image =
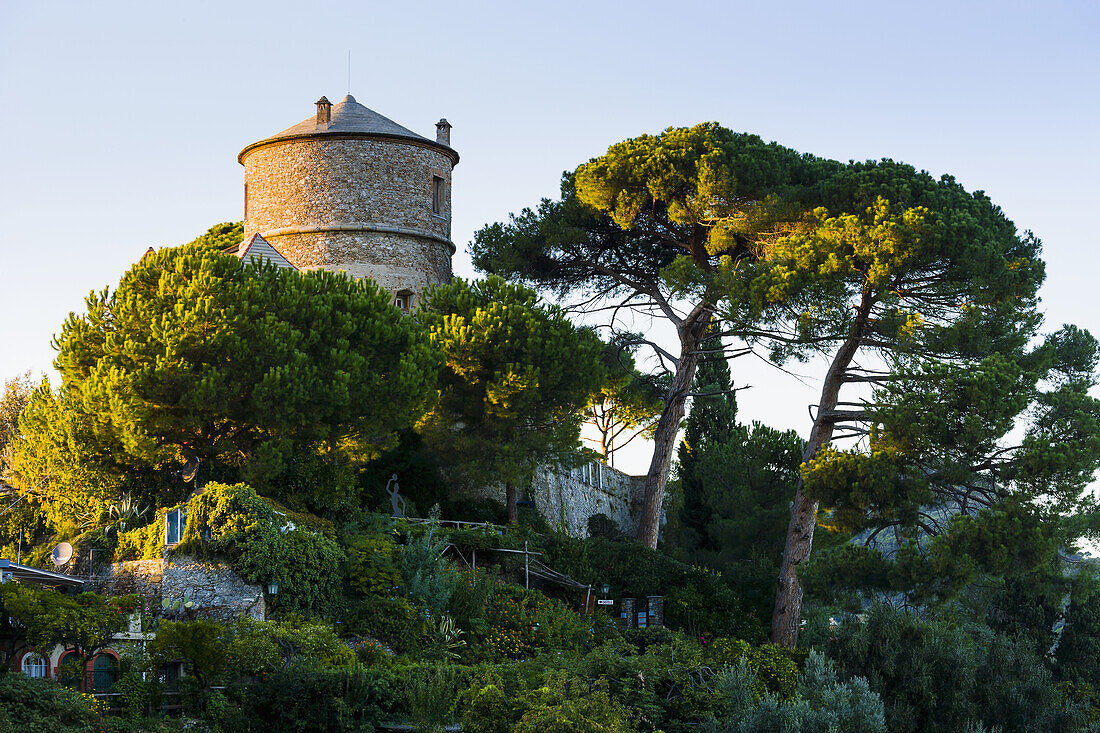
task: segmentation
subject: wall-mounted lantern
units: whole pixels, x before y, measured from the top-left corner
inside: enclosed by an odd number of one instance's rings
[[[279,591],[279,585],[277,582],[273,581],[268,584],[268,591],[269,595],[277,595]]]

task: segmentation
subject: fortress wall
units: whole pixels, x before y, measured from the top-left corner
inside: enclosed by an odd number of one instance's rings
[[[543,466],[536,470],[527,498],[535,501],[536,508],[552,526],[578,538],[588,537],[588,520],[592,515],[601,513],[607,516],[627,535],[633,536],[637,528],[637,518],[641,504],[644,476],[630,476],[598,461],[574,469],[556,469]],[[503,486],[493,486],[484,490],[483,495],[505,503],[505,491]]]

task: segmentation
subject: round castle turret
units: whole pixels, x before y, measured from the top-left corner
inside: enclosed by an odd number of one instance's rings
[[[237,159],[245,167],[245,243],[257,233],[300,270],[321,269],[344,271],[355,277],[369,277],[394,294],[399,306],[413,308],[425,287],[452,280],[451,257],[456,248],[451,241],[451,173],[460,156],[450,147],[450,126],[445,119],[437,123],[437,140],[427,139],[370,110],[349,95],[333,106],[324,96],[317,103],[316,116],[244,148]]]

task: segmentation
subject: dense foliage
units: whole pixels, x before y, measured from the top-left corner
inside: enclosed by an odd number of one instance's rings
[[[38,649],[51,649],[57,647],[74,652],[82,663],[86,662],[111,643],[113,635],[122,630],[125,620],[122,609],[133,610],[139,600],[133,596],[107,598],[87,591],[74,596],[48,589],[40,589],[13,583],[0,584],[0,602],[4,611],[22,627],[27,643]],[[84,689],[85,679],[79,676],[79,687]]]
[[[1091,397],[1100,346],[1072,325],[1043,337],[1035,293],[1044,274],[1037,239],[1020,233],[986,197],[892,161],[840,165],[709,124],[624,141],[565,177],[561,199],[479,232],[473,249],[478,266],[554,293],[612,307],[608,344],[529,288],[497,277],[435,286],[408,317],[374,284],[327,272],[299,273],[242,262],[224,251],[241,240],[240,225],[220,224],[189,245],[149,253],[111,290],[93,293],[57,336],[59,388],[20,381],[0,398],[0,448],[24,497],[0,518],[0,555],[27,533],[26,561],[41,564],[57,539],[73,540],[80,574],[93,551],[116,562],[191,555],[222,564],[264,591],[268,619],[214,620],[198,603],[45,591],[5,582],[0,593],[0,726],[126,730],[205,727],[212,731],[373,730],[395,724],[436,731],[454,722],[481,733],[696,733],[1095,730],[1100,719],[1100,594],[1095,579],[1069,553],[1100,524],[1093,502],[1082,494],[1100,462],[1100,401]],[[593,420],[605,459],[634,432],[651,430],[656,445],[632,539],[606,515],[590,516],[588,538],[566,536],[517,500],[538,467],[578,465],[580,424]],[[777,362],[823,354],[829,365],[807,439],[760,424],[739,424],[728,355],[755,349]],[[90,700],[4,672],[22,643],[44,650],[61,646],[86,663],[109,644],[125,649],[109,718]],[[677,330],[678,352],[621,329],[623,308],[660,316]],[[628,598],[663,607],[663,623],[636,630],[618,616]],[[139,611],[155,636],[141,646],[120,639],[126,613]],[[643,343],[655,348],[666,374],[642,374],[633,357]],[[180,545],[164,547],[167,516],[187,518]],[[182,720],[147,719],[168,696],[180,704]],[[665,487],[681,426],[676,481]],[[507,509],[485,496],[503,486]]]
[[[277,602],[284,610],[326,615],[339,594],[345,553],[332,537],[332,525],[314,517],[312,527],[302,515],[281,511],[262,499],[246,484],[229,485],[212,483],[186,504],[187,523],[179,549],[198,554],[217,554],[227,557],[235,571],[246,581],[266,586],[274,581],[280,588]]]
[[[46,680],[31,679],[21,674],[0,672],[0,731],[47,730],[56,733],[92,733],[100,730],[106,705],[90,696]]]
[[[68,507],[109,500],[130,491],[141,500],[161,503],[184,487],[172,474],[188,459],[200,458],[202,478],[240,476],[263,485],[283,473],[291,456],[317,456],[315,463],[359,460],[390,444],[396,430],[413,425],[426,409],[435,376],[436,360],[421,331],[392,304],[390,296],[372,283],[321,270],[303,273],[243,262],[205,241],[148,254],[127,272],[114,290],[90,294],[85,314],[71,314],[56,339],[62,383],[57,393],[45,384],[31,396],[13,452],[13,471],[26,486],[45,478],[50,500]],[[354,497],[301,497],[329,509]]]
[[[515,519],[516,487],[525,487],[537,466],[567,462],[576,454],[582,410],[606,380],[601,343],[592,331],[575,326],[559,308],[541,303],[533,291],[494,276],[482,281],[455,280],[452,284],[435,287],[426,294],[416,317],[427,327],[432,345],[441,351],[445,363],[440,378],[441,397],[429,419],[425,433],[448,458],[453,468],[465,472],[474,486],[483,486],[486,475],[507,485],[510,518]]]
[[[782,432],[757,422],[747,426],[736,421],[737,408],[726,360],[720,357],[703,357],[696,375],[695,396],[679,449],[676,490],[679,499],[668,508],[676,513],[670,518],[664,548],[677,557],[729,573],[764,572],[773,577],[777,570],[789,517],[789,503],[793,498],[799,478],[801,439],[792,431]]]

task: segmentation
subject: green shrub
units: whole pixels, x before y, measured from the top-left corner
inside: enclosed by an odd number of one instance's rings
[[[400,554],[400,567],[404,586],[409,596],[425,605],[433,615],[440,615],[445,611],[457,580],[457,570],[442,556],[448,544],[438,528],[439,508],[435,506],[430,513],[431,522],[427,531],[415,536],[409,533],[407,543]]]
[[[369,595],[352,608],[346,621],[351,632],[372,637],[381,641],[400,652],[408,652],[422,647],[426,637],[426,620],[420,610],[411,604],[407,598]]]
[[[241,617],[229,627],[230,637],[227,653],[231,668],[243,675],[262,676],[277,672],[321,670],[352,667],[356,660],[355,652],[337,636],[332,626],[292,615],[276,621],[259,621],[246,617]]]
[[[398,547],[394,540],[393,533],[391,531],[349,536],[346,540],[349,558],[349,584],[352,589],[363,594],[376,594],[387,595],[394,592],[401,585],[401,574],[396,561],[398,554]]]
[[[142,527],[117,534],[117,542],[114,554],[114,560],[118,562],[138,560],[153,560],[162,558],[164,553],[164,517],[166,513],[166,509],[159,509],[152,522]]]
[[[626,707],[611,697],[603,683],[590,684],[585,680],[567,677],[560,673],[550,673],[543,685],[529,693],[522,701],[524,711],[513,729],[515,733],[630,733],[636,729],[629,722],[632,717]]]
[[[357,731],[363,733],[373,730],[379,724],[407,718],[408,713],[405,675],[388,667],[366,667],[358,665],[345,670],[275,674],[237,692],[236,699],[250,731],[264,732],[277,731]]]
[[[407,690],[410,719],[417,731],[441,731],[450,718],[454,700],[458,690],[460,675],[454,666],[443,664],[415,665],[406,669]]]
[[[513,711],[512,699],[504,690],[504,683],[498,675],[489,673],[476,679],[472,685],[458,695],[455,704],[455,709],[464,733],[510,733],[517,717]]]
[[[708,655],[715,664],[723,666],[735,666],[744,660],[753,672],[756,682],[754,693],[760,698],[766,693],[774,694],[780,701],[789,701],[793,696],[797,686],[799,670],[789,650],[773,644],[766,644],[755,647],[740,639],[719,638],[708,646]]]
[[[612,541],[622,541],[627,537],[612,519],[605,514],[601,513],[597,513],[590,516],[587,521],[588,536],[601,538]]]
[[[245,484],[228,485],[212,483],[188,502],[186,527],[179,549],[198,555],[218,554],[226,556],[235,571],[248,582],[264,585],[275,581],[281,587],[277,602],[282,609],[320,616],[329,614],[340,593],[345,554],[329,535],[332,526],[322,520],[275,509]]]
[[[106,706],[89,695],[83,694],[48,680],[31,679],[21,673],[0,673],[0,731],[44,730],[53,733],[83,733],[97,730],[106,713]]]
[[[393,655],[379,642],[372,639],[360,639],[349,643],[355,655],[358,664],[366,666],[383,665],[387,665],[393,663]]]
[[[581,649],[592,641],[592,625],[590,620],[575,613],[536,590],[526,590],[515,585],[503,584],[497,586],[485,606],[484,626],[476,631],[477,644],[470,654],[477,661],[496,661],[528,658],[540,649],[550,649],[561,652]]]
[[[148,642],[146,649],[151,666],[156,669],[168,663],[183,661],[187,674],[197,679],[203,688],[223,679],[229,669],[229,633],[222,624],[209,620],[197,620],[176,622],[167,620],[161,622],[153,639]]]
[[[458,626],[467,630],[483,628],[485,623],[485,609],[497,585],[496,573],[480,568],[474,571],[463,571],[458,574],[449,603],[448,610]]]
[[[697,730],[710,719],[719,700],[713,685],[714,668],[704,656],[704,650],[697,642],[683,635],[663,629],[661,634],[624,634],[623,638],[605,643],[585,656],[576,671],[587,679],[606,679],[611,696],[632,710],[638,721],[644,721],[646,730],[658,729],[671,733]]]
[[[737,663],[722,669],[715,681],[715,687],[721,699],[717,711],[718,716],[724,724],[720,729],[726,733],[773,733],[778,730],[793,733],[842,732],[887,733],[882,702],[861,677],[840,683],[832,663],[821,654],[815,652],[809,656],[804,673],[799,676],[796,691],[789,699],[783,700],[769,692],[760,695],[761,686],[750,664],[743,658]]]
[[[951,627],[941,622],[921,620],[907,613],[880,605],[872,608],[864,622],[854,620],[843,623],[827,642],[827,650],[844,675],[861,675],[883,700],[887,725],[891,731],[959,731],[973,721],[989,727],[997,726],[1004,732],[1079,729],[1084,712],[1065,702],[1043,661],[1028,648],[1028,643],[1011,640],[984,629],[967,630]]]

